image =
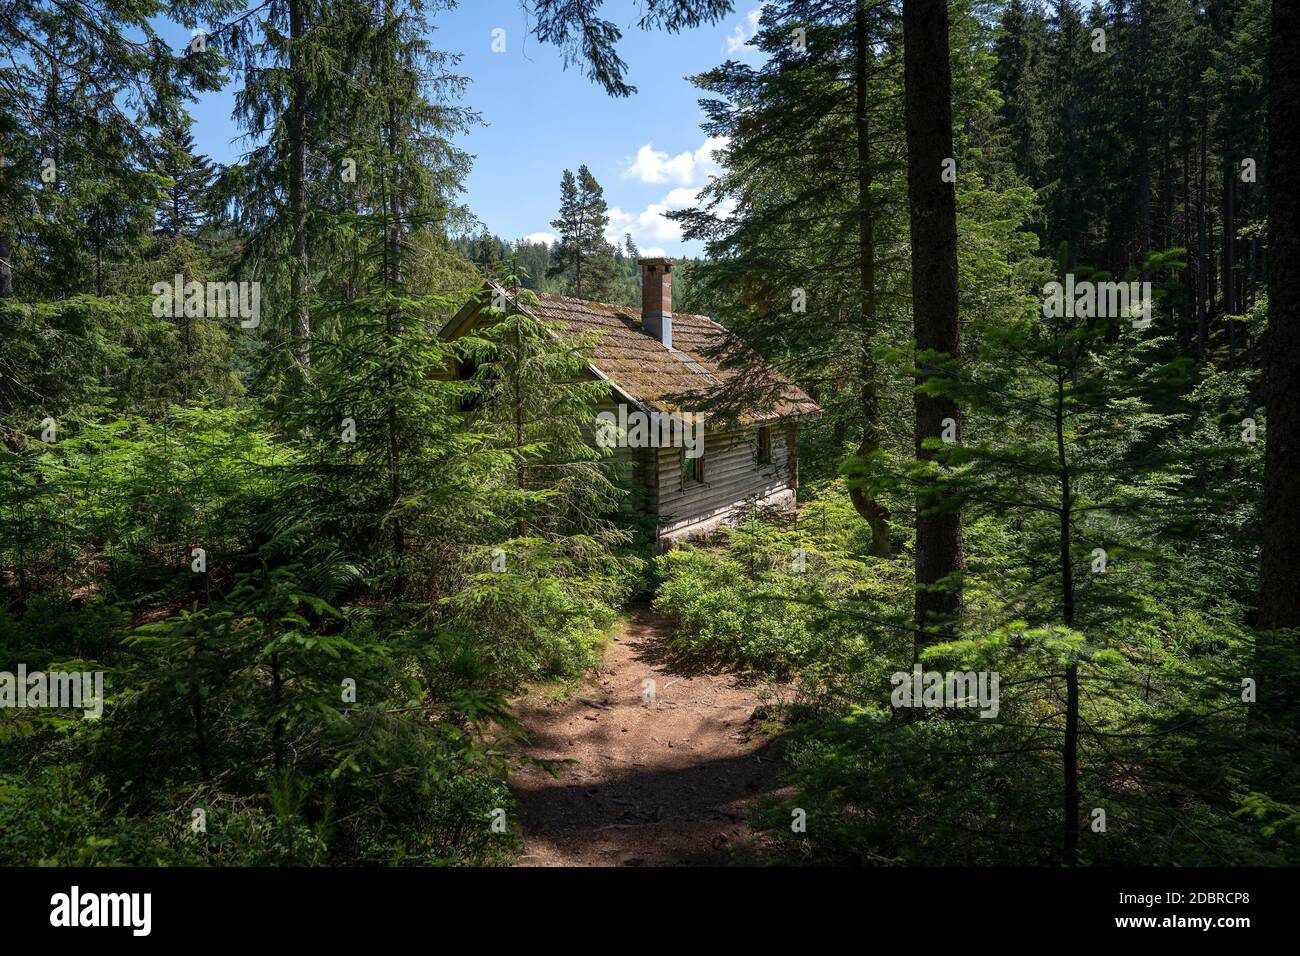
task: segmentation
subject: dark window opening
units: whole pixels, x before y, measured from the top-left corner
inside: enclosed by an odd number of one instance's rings
[[[689,451],[683,447],[681,461],[681,473],[683,486],[687,481],[703,481],[704,475],[703,457],[693,457]]]
[[[768,427],[759,427],[757,431],[757,464],[764,465],[771,463],[771,429]]]
[[[464,357],[457,360],[456,378],[458,381],[472,383],[473,387],[467,390],[460,396],[458,404],[460,412],[468,412],[476,410],[481,405],[481,390],[474,381],[478,367],[472,358]]]
[[[459,398],[458,407],[460,412],[471,412],[480,410],[485,402],[489,400],[499,384],[494,363],[499,360],[495,348],[478,354],[480,361],[468,355],[460,357],[456,362],[456,380],[467,383],[469,386]]]

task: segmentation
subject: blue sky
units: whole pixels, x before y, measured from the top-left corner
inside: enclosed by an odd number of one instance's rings
[[[682,242],[677,227],[659,215],[663,210],[692,204],[695,192],[716,168],[709,155],[713,147],[700,128],[699,91],[683,78],[734,57],[756,62],[754,50],[739,45],[753,34],[760,0],[737,0],[734,12],[717,25],[674,34],[637,30],[638,4],[632,0],[607,0],[602,15],[625,29],[620,51],[637,94],[623,99],[609,97],[575,65],[565,70],[558,51],[533,39],[518,0],[462,0],[458,8],[434,14],[432,46],[463,55],[460,71],[472,80],[464,102],[481,114],[484,123],[462,137],[460,145],[476,157],[465,189],[470,209],[491,231],[507,239],[550,234],[557,210],[561,172],[585,163],[603,187],[611,211],[610,238],[630,233],[643,252],[676,256],[701,254],[700,244]],[[225,164],[236,160],[243,149],[231,113],[233,89],[208,95],[190,109],[196,117],[195,136],[200,151]],[[504,29],[505,52],[493,52],[493,30]],[[188,31],[176,27],[177,43],[188,39]]]

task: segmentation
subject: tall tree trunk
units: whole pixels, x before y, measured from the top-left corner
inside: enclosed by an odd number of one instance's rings
[[[1212,309],[1218,301],[1218,279],[1219,257],[1216,247],[1215,226],[1215,217],[1212,208],[1207,205],[1206,215],[1208,236],[1206,246],[1206,274],[1208,284],[1207,288],[1206,303],[1207,312]]]
[[[185,359],[185,370],[184,380],[181,385],[182,403],[188,405],[191,393],[191,384],[194,380],[194,355],[193,332],[194,319],[186,314],[182,307],[177,318],[182,330],[182,347]],[[177,290],[176,296],[180,296],[180,290]],[[189,273],[187,268],[183,274]]]
[[[11,233],[12,224],[0,217],[0,298],[13,296],[12,272],[13,254],[13,237]],[[4,195],[4,186],[6,163],[6,157],[0,153],[0,195]]]
[[[582,262],[583,256],[580,247],[575,254],[575,298],[582,298]],[[579,226],[579,235],[581,235],[582,226]]]
[[[1145,266],[1151,250],[1151,180],[1149,139],[1148,66],[1148,28],[1147,5],[1145,0],[1140,0],[1138,8],[1139,28],[1139,59],[1141,74],[1139,86],[1137,145],[1139,205],[1139,265],[1142,280],[1147,282],[1150,278]]]
[[[953,159],[948,17],[946,0],[903,0],[906,129],[910,231],[912,254],[911,289],[917,353],[932,350],[957,358],[959,350],[955,183],[944,182],[941,174],[946,160]],[[924,632],[950,633],[961,610],[960,574],[964,568],[960,511],[943,498],[943,484],[936,482],[918,492],[915,542],[917,652],[927,639]],[[922,446],[925,439],[941,437],[944,419],[952,419],[960,429],[960,411],[953,400],[922,394],[918,387],[935,372],[918,361],[920,371],[915,398],[915,453],[918,459],[932,459],[933,453]]]
[[[864,461],[880,448],[878,372],[873,350],[878,332],[875,265],[874,224],[872,201],[871,130],[867,113],[868,61],[867,0],[857,0],[854,31],[855,39],[854,70],[855,100],[855,128],[858,174],[859,281],[863,324],[860,361],[862,425],[863,429],[858,454]],[[872,532],[871,554],[880,557],[890,556],[888,512],[865,488],[852,488],[849,495],[857,512],[868,522]]]
[[[1160,249],[1168,249],[1174,246],[1174,196],[1172,167],[1173,163],[1171,134],[1171,123],[1166,119],[1162,124],[1162,164],[1159,193],[1161,205]]]
[[[1198,363],[1204,364],[1207,360],[1209,350],[1208,341],[1208,309],[1210,257],[1207,239],[1207,207],[1208,199],[1207,176],[1207,110],[1205,98],[1202,97],[1200,115],[1200,155],[1198,192],[1199,196],[1198,209],[1197,274],[1197,306],[1198,340],[1197,355]]]
[[[1191,155],[1191,125],[1189,100],[1190,76],[1190,66],[1185,64],[1182,89],[1182,126],[1181,135],[1182,157],[1182,246],[1186,251],[1182,285],[1187,292],[1182,333],[1179,338],[1179,343],[1184,349],[1189,345],[1195,322],[1196,308],[1196,298],[1194,289],[1195,265],[1192,260],[1190,183],[1192,174]]]
[[[1074,866],[1078,865],[1078,847],[1080,816],[1080,805],[1078,781],[1078,750],[1079,690],[1077,661],[1072,660],[1066,667],[1066,718],[1063,751],[1064,785],[1063,790],[1063,853],[1065,866]]]
[[[1224,219],[1223,266],[1223,305],[1225,317],[1236,313],[1235,279],[1234,273],[1235,253],[1235,182],[1233,172],[1232,163],[1229,158],[1224,164],[1224,202],[1223,215]],[[1229,344],[1229,368],[1235,367],[1237,347],[1237,323],[1233,320],[1224,318],[1227,325]]]
[[[1260,238],[1257,234],[1251,236],[1251,268],[1247,274],[1247,280],[1245,280],[1245,298],[1242,311],[1247,313],[1255,304],[1255,287],[1257,279],[1257,270],[1260,265]]]
[[[300,45],[305,31],[305,0],[290,0],[290,37],[291,41],[290,66],[292,77],[292,101],[288,127],[290,155],[290,174],[289,193],[291,212],[291,292],[297,360],[305,379],[310,367],[310,319],[306,299],[306,283],[308,272],[306,233],[306,148],[307,98],[304,62]]]
[[[1300,628],[1300,466],[1300,186],[1287,171],[1300,145],[1300,4],[1275,2],[1272,9],[1268,125],[1268,269],[1269,309],[1265,348],[1265,401],[1267,420],[1258,624],[1261,629]],[[1274,712],[1294,714],[1295,690],[1281,681],[1269,687],[1267,668],[1259,671],[1260,702]],[[1294,649],[1295,637],[1288,639],[1289,649]]]

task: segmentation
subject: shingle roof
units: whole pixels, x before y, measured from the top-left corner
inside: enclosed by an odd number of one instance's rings
[[[746,424],[779,418],[817,416],[822,410],[806,393],[770,368],[760,357],[749,352],[724,327],[704,316],[673,312],[672,319],[672,350],[642,329],[639,311],[625,306],[606,304],[546,293],[536,293],[537,303],[515,303],[543,322],[554,323],[575,333],[601,333],[590,360],[596,371],[649,411],[717,409]],[[743,368],[723,367],[721,355],[743,357]]]

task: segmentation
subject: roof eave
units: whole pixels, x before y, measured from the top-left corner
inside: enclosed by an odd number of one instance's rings
[[[439,333],[441,337],[446,338],[456,333],[482,310],[482,303],[472,297],[452,318]],[[501,294],[518,309],[538,323],[557,341],[562,341],[558,335],[541,319],[531,310],[506,289],[492,280],[485,280],[481,288]],[[605,381],[620,398],[644,411],[648,411],[649,407],[642,401],[637,399],[590,361],[586,361],[587,367],[598,379]]]
[[[811,410],[787,414],[775,414],[765,417],[752,419],[748,424],[765,426],[787,421],[801,422],[806,421],[814,421],[823,417],[824,411],[820,406]]]

